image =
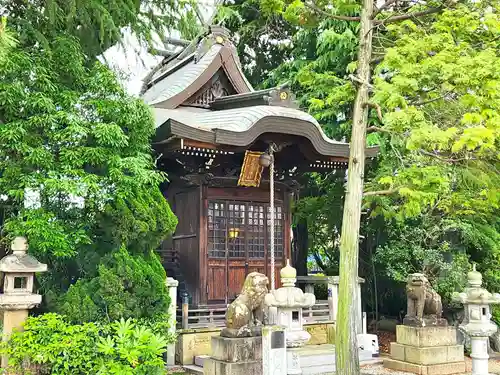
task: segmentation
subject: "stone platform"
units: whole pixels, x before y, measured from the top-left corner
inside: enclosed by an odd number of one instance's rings
[[[204,375],[262,375],[263,370],[262,365],[262,337],[232,338],[218,336],[211,338],[211,345],[212,353],[210,357],[204,360],[203,365]]]
[[[288,364],[287,365],[289,374],[293,374],[293,368],[296,367],[295,363],[300,365],[301,374],[306,375],[331,375],[335,374],[335,346],[330,344],[325,344],[321,345],[316,345],[306,346],[299,348],[291,348],[287,349]],[[373,361],[373,359],[371,351],[365,350],[359,350],[359,359],[361,364]]]
[[[391,358],[384,360],[384,367],[395,370],[409,372],[421,375],[445,375],[461,373],[465,372],[464,350],[463,345],[457,345],[456,329],[452,327],[414,327],[401,325],[397,327],[397,342],[391,344]]]

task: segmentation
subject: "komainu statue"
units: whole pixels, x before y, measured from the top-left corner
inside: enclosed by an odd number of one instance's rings
[[[447,322],[446,319],[442,319],[442,304],[440,295],[433,289],[425,275],[420,273],[415,273],[410,275],[409,275],[406,287],[407,297],[407,313],[403,321],[403,325],[420,326],[446,326]]]
[[[264,299],[268,291],[267,286],[269,282],[266,275],[256,272],[251,272],[246,278],[241,293],[228,307],[226,314],[226,326],[221,332],[221,336],[226,337],[248,337],[261,335],[261,328],[264,322],[265,315],[264,304]]]

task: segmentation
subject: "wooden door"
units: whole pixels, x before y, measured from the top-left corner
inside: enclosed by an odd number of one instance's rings
[[[247,274],[254,271],[266,274],[269,278],[271,271],[269,266],[269,208],[267,204],[241,201],[231,201],[209,200],[208,205],[208,251],[207,274],[208,278],[207,289],[207,299],[209,304],[222,303],[230,303],[240,292]],[[284,240],[284,231],[282,206],[276,207],[275,222],[276,233],[275,238],[276,272],[278,273],[283,264]],[[280,284],[277,278],[276,285]]]

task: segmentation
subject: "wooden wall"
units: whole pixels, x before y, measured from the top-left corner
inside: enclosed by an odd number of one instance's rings
[[[200,300],[200,269],[199,264],[200,256],[199,252],[200,242],[200,188],[198,187],[179,189],[173,188],[169,190],[169,200],[172,204],[172,208],[178,219],[178,224],[173,239],[173,245],[179,256],[179,267],[185,280],[188,291],[192,297],[192,304],[197,305]]]

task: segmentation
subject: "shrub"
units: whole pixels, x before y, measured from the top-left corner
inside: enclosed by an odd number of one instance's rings
[[[9,366],[11,370],[24,374],[43,375],[47,374],[68,375],[102,375],[106,374],[135,375],[157,375],[165,373],[162,356],[166,349],[168,338],[154,333],[151,329],[131,319],[118,321],[110,324],[88,323],[77,325],[70,324],[64,316],[52,313],[48,313],[37,317],[31,317],[26,321],[23,332],[15,332],[7,343],[2,345],[2,353],[9,355]]]
[[[166,274],[157,255],[153,252],[147,255],[131,255],[126,249],[123,248],[111,255],[105,256],[98,268],[98,274],[94,277],[81,279],[71,286],[66,294],[62,296],[59,309],[71,322],[80,323],[94,321],[110,321],[131,318],[137,319],[148,318],[154,318],[167,312],[170,300],[165,282]]]

